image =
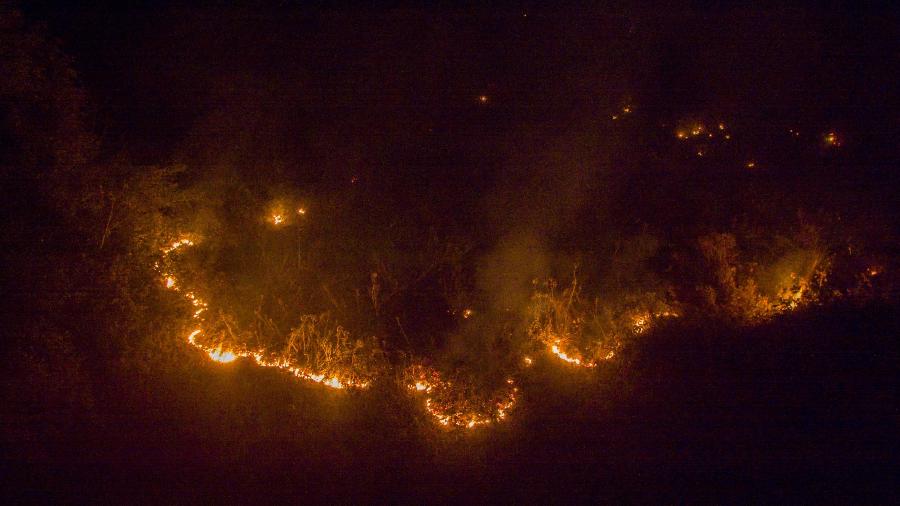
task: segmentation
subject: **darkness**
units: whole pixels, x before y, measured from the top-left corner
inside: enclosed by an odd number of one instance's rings
[[[898,419],[898,180],[898,10],[839,3],[737,6],[716,3],[641,2],[616,6],[519,3],[483,7],[277,2],[207,4],[38,1],[0,6],[0,176],[2,180],[3,329],[0,401],[0,470],[9,502],[388,502],[891,503],[896,480]]]

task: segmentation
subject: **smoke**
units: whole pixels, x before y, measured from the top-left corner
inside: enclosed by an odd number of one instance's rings
[[[507,311],[524,307],[530,296],[533,282],[556,274],[560,271],[570,272],[572,264],[568,254],[555,246],[559,240],[578,235],[580,216],[587,209],[598,214],[603,208],[610,193],[598,183],[608,163],[609,146],[601,139],[608,139],[604,128],[593,122],[584,122],[550,141],[541,141],[541,132],[521,136],[515,146],[519,148],[501,173],[498,184],[485,200],[490,227],[498,238],[491,249],[478,261],[478,284],[494,310]],[[520,153],[538,153],[527,157]]]

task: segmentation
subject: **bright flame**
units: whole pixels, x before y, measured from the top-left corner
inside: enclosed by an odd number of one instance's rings
[[[236,360],[237,356],[233,352],[229,351],[224,351],[220,348],[214,350],[210,350],[208,354],[212,360],[222,363],[228,363]]]
[[[514,387],[515,382],[513,378],[507,378],[506,382],[507,386],[497,391],[502,393],[502,398],[486,404],[472,404],[468,401],[459,404],[459,396],[454,390],[453,383],[449,381],[443,381],[437,371],[420,369],[418,373],[421,377],[412,384],[407,385],[410,391],[427,394],[425,401],[425,411],[439,424],[446,427],[450,427],[471,429],[504,420],[515,404],[518,388]]]
[[[279,214],[274,214],[272,217],[272,221],[274,225],[280,225],[284,223],[285,219],[283,215]]]
[[[559,339],[555,343],[550,346],[550,351],[559,358],[564,361],[571,364],[584,367],[591,368],[596,367],[596,363],[592,362],[584,362],[579,358],[571,356],[561,350],[559,346]]]
[[[268,358],[263,350],[257,351],[249,351],[245,349],[228,349],[221,346],[214,348],[206,346],[197,341],[197,337],[202,335],[202,328],[196,328],[187,337],[187,342],[191,345],[206,353],[213,361],[220,363],[229,363],[234,361],[238,358],[252,358],[256,364],[262,367],[272,367],[284,370],[298,378],[315,382],[336,389],[341,389],[349,387],[363,389],[368,387],[369,383],[361,380],[343,379],[337,376],[326,376],[301,367],[285,358]],[[192,291],[185,292],[178,290],[178,281],[174,275],[160,273],[163,277],[166,287],[179,292],[196,308],[191,318],[199,319],[209,305]],[[163,249],[162,252],[167,255],[181,247],[195,244],[187,239],[182,239]],[[155,266],[159,272],[160,267],[158,261]]]
[[[181,239],[176,241],[171,244],[167,247],[162,248],[162,252],[167,255],[172,252],[184,246],[191,246],[195,244],[191,240],[186,238]]]

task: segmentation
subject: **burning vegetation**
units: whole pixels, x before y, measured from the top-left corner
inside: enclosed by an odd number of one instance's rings
[[[331,486],[315,499],[345,503],[343,477],[364,489],[383,479],[432,503],[471,483],[515,483],[502,502],[588,502],[597,494],[575,492],[637,469],[641,479],[671,470],[722,474],[741,467],[792,476],[799,461],[803,472],[896,469],[886,441],[897,434],[898,218],[895,199],[897,151],[888,94],[894,77],[878,77],[887,50],[874,42],[836,47],[829,37],[844,33],[821,18],[782,13],[710,22],[706,16],[564,16],[529,11],[498,15],[380,11],[286,14],[295,7],[163,10],[159,17],[60,11],[44,25],[40,2],[23,10],[0,5],[0,128],[6,319],[0,443],[16,468],[57,471],[96,462],[135,477],[163,474],[164,488],[207,483],[184,470],[193,465],[235,486],[273,475]],[[870,73],[850,59],[867,50],[878,55]],[[402,496],[366,490],[361,500],[390,502]],[[520,482],[535,482],[547,495],[533,497]],[[282,499],[262,486],[249,499]],[[114,502],[130,502],[138,493],[129,490]],[[81,27],[62,30],[71,13]]]

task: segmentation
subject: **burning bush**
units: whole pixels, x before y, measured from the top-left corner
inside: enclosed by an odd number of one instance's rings
[[[647,330],[656,319],[677,316],[674,304],[668,301],[666,295],[653,292],[632,293],[617,298],[583,297],[577,278],[573,275],[571,285],[559,291],[556,280],[550,279],[542,283],[535,283],[535,290],[528,309],[529,322],[527,332],[532,341],[549,350],[564,361],[577,365],[592,367],[599,361],[611,359],[624,341]]]

